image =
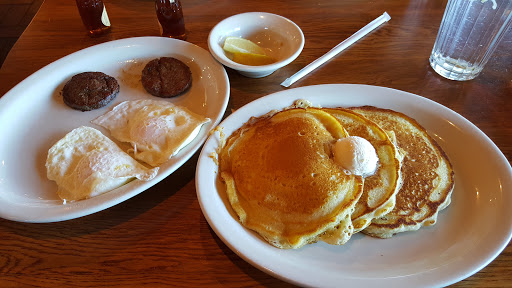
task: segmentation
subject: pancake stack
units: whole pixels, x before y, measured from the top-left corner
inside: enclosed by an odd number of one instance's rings
[[[354,175],[347,175],[332,159],[331,144],[340,138],[348,136],[340,123],[328,113],[314,109],[291,109],[252,120],[231,135],[219,156],[221,176],[226,184],[229,201],[244,226],[257,232],[271,244],[280,248],[298,248],[310,243],[318,241],[319,236],[329,230],[336,228],[343,232],[341,242],[346,242],[353,232],[350,217],[358,200],[362,194],[362,178]]]
[[[390,212],[395,205],[396,195],[400,187],[401,182],[400,159],[398,151],[392,141],[382,129],[375,123],[367,119],[361,115],[346,109],[338,108],[336,109],[323,109],[327,112],[334,116],[342,125],[351,136],[359,136],[369,141],[374,147],[379,158],[379,166],[377,170],[374,174],[364,179],[364,184],[363,195],[356,205],[356,209],[352,215],[352,221],[354,225],[355,232],[358,232],[370,225],[372,219],[380,217]]]
[[[451,163],[443,150],[418,122],[404,114],[390,110],[366,106],[351,109],[363,115],[376,123],[396,139],[396,144],[402,155],[402,186],[396,197],[396,203],[393,209],[387,214],[372,220],[371,224],[363,232],[369,235],[381,238],[388,238],[400,232],[417,230],[423,226],[430,226],[436,224],[438,212],[450,204],[451,196],[454,186],[454,174]]]
[[[219,175],[225,184],[228,198],[242,225],[256,232],[275,247],[289,249],[320,241],[335,245],[341,245],[347,242],[354,233],[361,232],[378,238],[388,238],[399,232],[411,231],[436,223],[438,212],[448,206],[454,185],[451,164],[442,149],[414,119],[395,111],[366,106],[349,108],[313,108],[305,101],[299,100],[292,106],[281,111],[272,111],[261,117],[254,117],[229,136],[225,144],[219,151]],[[371,175],[365,177],[351,174],[333,159],[333,147],[338,139],[356,135],[365,139],[375,148],[379,161],[376,171]]]

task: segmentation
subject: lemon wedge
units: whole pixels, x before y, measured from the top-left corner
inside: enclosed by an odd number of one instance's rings
[[[224,43],[223,48],[229,58],[235,62],[246,65],[257,66],[270,64],[275,62],[274,59],[266,55],[265,50],[250,40],[239,37],[228,36]]]
[[[265,50],[250,40],[239,37],[230,36],[225,39],[225,40],[223,48],[225,51],[232,53],[245,53],[252,54],[265,55]]]
[[[272,58],[266,55],[255,54],[249,53],[233,53],[233,58],[231,59],[235,62],[245,65],[258,66],[263,65],[267,65],[275,62],[276,61]]]

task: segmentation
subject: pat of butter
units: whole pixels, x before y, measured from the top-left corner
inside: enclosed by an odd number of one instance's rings
[[[377,169],[378,157],[374,147],[369,141],[361,137],[355,136],[352,136],[340,139],[334,144],[333,152],[335,161],[347,171],[351,174],[357,175],[365,177],[373,175]]]

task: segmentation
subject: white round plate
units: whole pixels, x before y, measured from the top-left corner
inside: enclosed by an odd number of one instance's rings
[[[227,137],[251,117],[262,115],[273,109],[281,109],[290,105],[297,99],[308,99],[314,106],[331,107],[344,107],[368,105],[400,111],[416,119],[443,148],[454,166],[455,176],[455,188],[450,206],[439,213],[437,225],[412,232],[401,233],[389,239],[377,239],[358,233],[344,246],[333,246],[320,242],[295,250],[281,250],[268,244],[254,232],[246,229],[240,224],[227,199],[223,183],[218,178],[218,167],[209,156],[219,146],[219,136],[216,132],[206,141],[200,156],[196,172],[196,185],[199,202],[206,219],[217,234],[234,252],[254,266],[276,277],[302,286],[347,287],[428,287],[445,286],[468,277],[488,264],[505,248],[512,234],[512,169],[506,158],[490,139],[474,125],[453,111],[428,99],[405,92],[376,86],[334,84],[302,87],[283,91],[258,99],[237,110],[220,124]]]
[[[223,116],[229,99],[229,81],[223,66],[215,61],[207,51],[190,43],[178,40],[160,37],[141,37],[118,40],[101,44],[76,52],[50,64],[30,76],[0,98],[0,133],[2,140],[0,146],[0,217],[16,221],[29,222],[51,222],[72,219],[93,213],[108,208],[132,197],[154,185],[176,170],[192,156],[206,140],[209,131],[219,123]],[[181,150],[177,155],[162,165],[158,174],[153,180],[146,182],[134,181],[110,192],[86,200],[63,204],[56,194],[57,186],[54,182],[47,179],[45,165],[48,149],[67,133],[82,125],[94,127],[109,137],[111,133],[89,122],[109,111],[116,105],[126,100],[145,99],[161,99],[148,94],[142,86],[140,79],[141,71],[150,59],[167,56],[181,60],[190,67],[192,74],[192,86],[186,93],[167,101],[187,107],[192,111],[210,118],[211,122],[204,126],[194,141]],[[101,71],[116,78],[120,85],[120,92],[112,103],[105,107],[91,111],[83,112],[69,108],[63,102],[61,92],[64,85],[73,75],[86,71]]]

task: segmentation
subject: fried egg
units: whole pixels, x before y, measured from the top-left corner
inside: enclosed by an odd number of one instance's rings
[[[189,111],[187,108],[178,106],[163,100],[137,100],[122,102],[110,111],[90,122],[101,126],[109,130],[112,136],[119,141],[131,143],[132,148],[128,152],[133,154],[135,159],[140,160],[152,166],[157,166],[162,164],[168,160],[194,139],[198,134],[203,124],[208,123],[210,119]]]
[[[46,164],[48,179],[55,181],[58,186],[57,194],[64,202],[80,200],[96,196],[112,190],[136,179],[148,181],[155,177],[159,168],[150,169],[145,167],[119,148],[113,141],[94,128],[82,126],[71,131],[49,149]]]

